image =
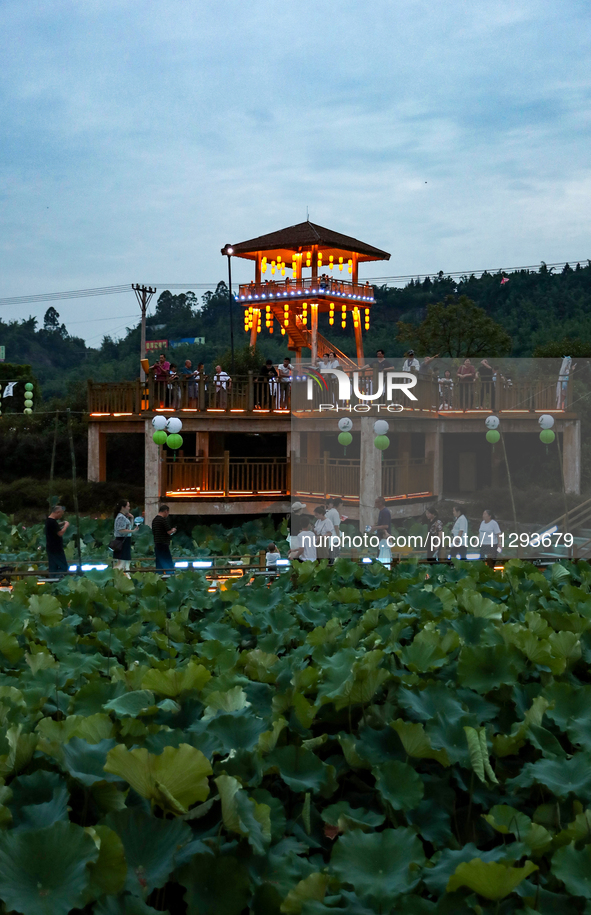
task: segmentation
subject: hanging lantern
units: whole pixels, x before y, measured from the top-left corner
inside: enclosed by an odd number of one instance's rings
[[[339,257],[339,271],[342,271],[343,267],[343,257]]]
[[[270,325],[271,321],[271,307],[268,303],[266,306],[266,325],[267,329]]]
[[[271,269],[271,273],[274,275],[276,270],[275,261],[272,261]]]
[[[385,420],[377,420],[374,424],[373,428],[376,436],[385,436],[389,430],[389,423]]]
[[[344,303],[342,306],[341,325],[344,330],[346,327],[346,306]]]
[[[285,274],[285,267],[282,263],[281,271],[281,275],[284,276]]]
[[[365,330],[368,331],[370,327],[370,309],[366,307],[365,312]]]
[[[284,306],[284,327],[287,327],[289,324],[289,307],[287,303],[285,303]]]
[[[321,268],[322,268],[323,256],[322,252],[318,252],[318,267]]]
[[[330,255],[329,258],[329,270],[333,271],[332,270],[334,266],[333,259],[334,261],[334,259],[333,255]]]
[[[334,325],[334,303],[331,302],[329,305],[329,323],[331,326]]]
[[[547,430],[551,429],[554,425],[555,421],[553,416],[549,414],[542,414],[538,420],[539,427],[543,430]]]
[[[263,274],[266,272],[267,268],[267,258],[263,256],[261,264],[261,270]]]
[[[161,431],[165,429],[167,421],[164,416],[159,415],[152,418],[152,425],[155,431]]]
[[[543,429],[540,433],[540,441],[547,445],[553,443],[556,437],[555,432],[551,429]]]
[[[182,429],[182,421],[177,417],[172,417],[167,420],[166,429],[169,434],[178,434]]]
[[[292,261],[292,273],[295,275],[297,272],[297,263],[295,259],[295,257]]]
[[[353,439],[351,433],[347,431],[339,432],[338,438],[338,443],[345,447],[351,444]]]
[[[498,417],[494,415],[490,415],[485,420],[485,424],[488,430],[495,430],[498,428],[500,421]]]
[[[377,449],[381,451],[385,451],[389,446],[390,442],[389,438],[385,435],[377,435],[374,440],[374,444]]]
[[[349,274],[352,274],[353,267],[353,263],[352,259],[349,259],[348,264],[348,270]]]
[[[307,306],[308,308],[307,302],[303,302],[302,307],[302,322],[305,327],[307,324],[307,320],[308,316],[307,311]]]
[[[342,417],[338,422],[338,427],[341,432],[350,432],[353,427],[353,423],[351,418],[347,417]]]
[[[359,310],[356,306],[353,311],[353,315],[354,329],[358,329],[360,325],[359,318]]]
[[[167,447],[174,451],[175,451],[181,448],[183,444],[183,439],[181,435],[177,433],[167,435],[166,442]]]
[[[500,432],[496,429],[489,429],[486,434],[486,440],[492,444],[496,444],[500,439]]]
[[[162,430],[158,430],[153,433],[153,439],[154,443],[158,445],[162,445],[166,443],[168,437],[166,431]]]

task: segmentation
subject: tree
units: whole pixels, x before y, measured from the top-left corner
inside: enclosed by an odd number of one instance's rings
[[[44,330],[49,331],[54,331],[59,330],[59,318],[60,316],[56,309],[51,305],[47,310],[44,316]]]
[[[494,321],[467,296],[447,295],[444,301],[428,305],[426,318],[418,325],[397,321],[398,341],[412,345],[420,354],[430,355],[438,353],[442,356],[457,357],[496,356],[507,354],[511,349],[511,339],[503,327]]]

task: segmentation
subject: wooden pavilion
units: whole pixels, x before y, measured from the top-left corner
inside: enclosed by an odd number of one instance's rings
[[[276,330],[288,338],[288,349],[295,352],[296,361],[300,361],[302,348],[308,348],[313,365],[327,352],[336,352],[342,365],[352,367],[353,362],[318,333],[318,315],[322,312],[328,314],[331,327],[337,320],[343,328],[352,325],[355,335],[358,365],[364,364],[362,329],[369,330],[371,305],[375,302],[373,288],[367,281],[361,284],[358,273],[359,263],[390,259],[390,254],[359,240],[308,221],[226,247],[221,253],[253,261],[255,265],[255,280],[239,286],[238,302],[244,307],[244,328],[250,335],[250,343],[253,348],[264,326],[271,334]]]

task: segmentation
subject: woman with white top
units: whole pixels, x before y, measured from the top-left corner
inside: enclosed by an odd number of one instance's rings
[[[454,558],[466,559],[468,543],[468,521],[461,506],[456,504],[452,508],[454,519],[454,524],[451,531],[452,545],[451,557]],[[461,540],[461,545],[457,545],[457,540]]]
[[[130,511],[130,504],[128,500],[120,500],[117,504],[114,513],[114,530],[113,535],[115,539],[120,541],[121,549],[114,553],[114,567],[123,570],[129,577],[129,571],[131,556],[131,534],[139,529],[133,526],[133,516]]]
[[[479,531],[480,535],[480,544],[481,558],[486,559],[495,559],[498,553],[498,536],[501,532],[499,525],[495,518],[493,513],[489,510],[483,510],[483,519],[480,525]]]
[[[316,551],[318,559],[330,559],[330,539],[335,535],[335,529],[333,523],[326,515],[326,508],[322,505],[314,508],[315,522],[314,530],[316,537]]]

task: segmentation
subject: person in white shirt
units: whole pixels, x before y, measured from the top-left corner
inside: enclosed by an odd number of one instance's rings
[[[231,387],[231,377],[224,371],[222,369],[221,365],[216,365],[214,379],[215,386],[217,406],[226,410],[227,404],[227,395],[228,391]]]
[[[328,508],[326,514],[326,518],[333,523],[335,537],[340,537],[340,526],[341,522],[340,507],[342,500],[337,497],[333,497],[328,500]],[[330,563],[331,565],[340,554],[340,547],[335,547],[331,546],[330,551]]]
[[[326,516],[326,508],[322,505],[314,508],[314,514],[316,519],[314,529],[316,540],[317,559],[330,558],[330,542],[328,538],[334,536],[335,531],[333,523]]]
[[[314,520],[309,516],[303,516],[301,519],[298,533],[291,536],[291,547],[288,556],[289,560],[296,560],[301,562],[308,561],[316,561],[317,557],[316,547],[314,542],[315,536],[313,529]]]
[[[278,366],[279,383],[280,393],[280,407],[285,408],[289,407],[290,396],[290,390],[293,370],[287,355],[284,359],[283,364]]]
[[[272,571],[276,571],[277,565],[277,561],[280,557],[280,553],[275,543],[269,543],[266,553],[266,566],[267,570]]]
[[[409,350],[406,355],[406,358],[403,364],[402,371],[405,372],[409,372],[415,374],[419,373],[420,365],[419,360],[415,357],[414,350]]]
[[[341,368],[340,363],[337,358],[336,353],[332,352],[330,354],[330,368],[333,369],[339,369]]]
[[[465,559],[468,545],[468,521],[461,506],[456,504],[452,508],[454,519],[454,524],[451,532],[452,544],[451,557],[456,558]],[[461,545],[454,544],[454,538],[461,539]]]
[[[329,353],[325,353],[320,361],[318,365],[319,371],[325,371],[331,368],[331,361]]]
[[[495,518],[493,513],[489,510],[483,510],[483,519],[480,525],[479,531],[480,535],[480,548],[481,558],[486,559],[495,559],[498,553],[498,536],[501,532],[499,525]]]

